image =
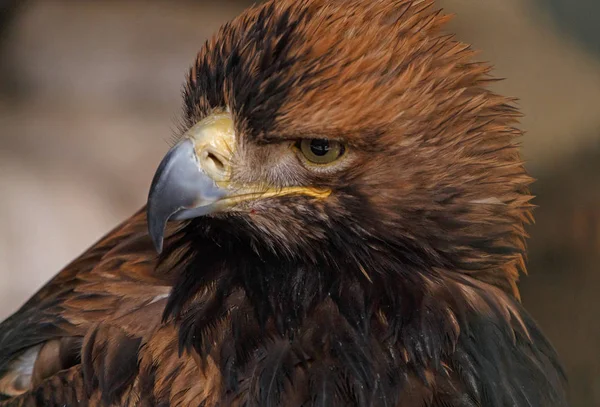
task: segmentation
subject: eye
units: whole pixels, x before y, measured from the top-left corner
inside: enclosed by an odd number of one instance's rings
[[[329,164],[340,158],[345,153],[345,148],[343,144],[337,141],[325,139],[304,139],[295,144],[296,146],[305,159],[311,162],[309,163],[322,165]]]

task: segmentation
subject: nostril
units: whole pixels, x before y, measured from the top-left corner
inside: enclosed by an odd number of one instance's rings
[[[227,171],[227,167],[225,161],[220,157],[216,154],[209,150],[204,150],[202,157],[202,167],[213,176],[220,178],[226,176]]]
[[[224,171],[225,170],[225,166],[223,162],[215,155],[211,152],[208,152],[207,157],[207,159],[212,161],[215,168],[220,171]]]

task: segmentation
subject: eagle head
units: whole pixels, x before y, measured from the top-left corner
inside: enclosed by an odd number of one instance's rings
[[[271,2],[249,11],[227,25],[203,47],[191,69],[185,89],[185,133],[163,161],[153,182],[148,209],[151,230],[156,246],[161,249],[163,229],[168,219],[192,219],[189,229],[219,225],[251,244],[257,254],[267,252],[286,260],[356,271],[369,280],[379,279],[387,270],[377,257],[384,253],[386,262],[431,269],[449,269],[479,276],[516,294],[514,282],[522,265],[524,224],[530,216],[529,179],[521,162],[515,137],[522,133],[514,127],[518,113],[509,100],[487,90],[489,66],[471,62],[472,50],[439,30],[448,18],[432,8],[432,1],[315,1]]]
[[[520,115],[510,100],[488,90],[490,66],[472,61],[474,51],[440,29],[449,18],[433,8],[433,0],[282,0],[259,4],[225,26],[200,50],[184,88],[184,132],[160,164],[152,185],[147,208],[150,233],[158,250],[162,250],[165,226],[169,220],[184,220],[166,239],[161,261],[175,271],[176,281],[164,316],[179,319],[182,346],[194,347],[202,356],[212,355],[231,384],[240,372],[264,372],[287,363],[285,373],[292,375],[294,363],[305,363],[305,383],[298,378],[294,385],[311,389],[318,374],[333,375],[332,381],[353,394],[379,400],[391,387],[417,383],[428,386],[440,375],[458,375],[476,405],[512,405],[520,397],[550,395],[548,374],[558,375],[550,347],[518,303],[517,277],[524,268],[524,225],[531,219],[527,175],[519,155],[517,120]],[[271,360],[269,346],[276,341],[295,357]],[[501,404],[485,404],[489,396]],[[515,357],[505,360],[505,348]]]

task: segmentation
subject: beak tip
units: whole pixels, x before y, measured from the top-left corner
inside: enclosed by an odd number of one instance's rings
[[[162,253],[163,246],[164,234],[165,222],[157,222],[156,217],[151,214],[149,209],[147,212],[148,232],[154,246],[154,247],[158,254]]]
[[[157,254],[161,254],[162,253],[163,245],[163,241],[162,239],[154,240],[153,238],[153,243]]]

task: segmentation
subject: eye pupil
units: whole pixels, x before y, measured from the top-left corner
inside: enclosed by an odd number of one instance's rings
[[[312,139],[311,142],[310,146],[311,152],[317,156],[324,156],[328,153],[330,149],[330,145],[328,140],[324,139]]]

